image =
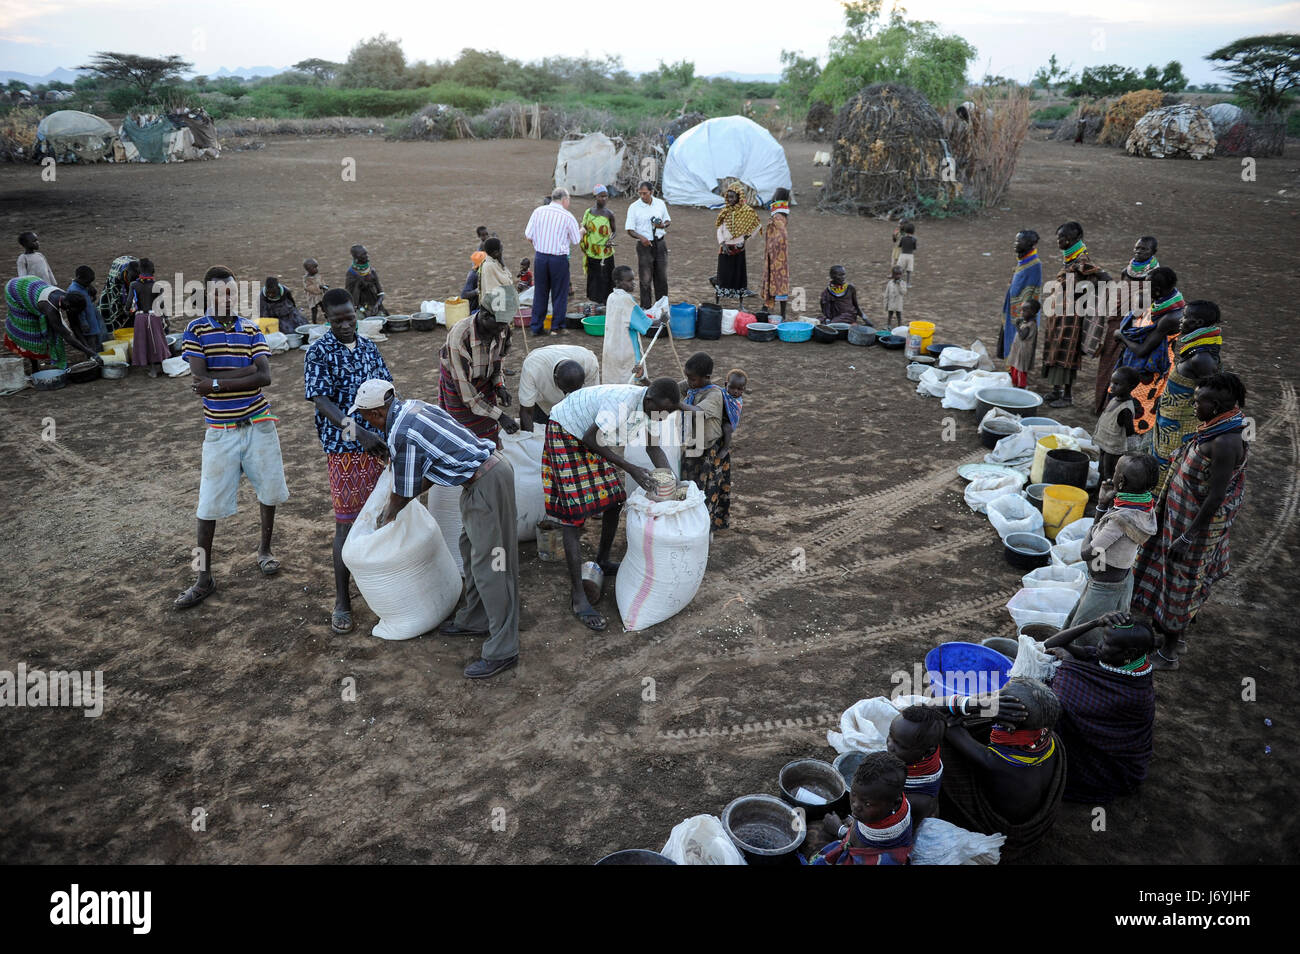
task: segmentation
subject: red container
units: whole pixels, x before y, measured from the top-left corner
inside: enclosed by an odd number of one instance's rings
[[[748,326],[758,320],[754,314],[743,312],[739,312],[736,318],[734,326],[737,335],[748,337]]]

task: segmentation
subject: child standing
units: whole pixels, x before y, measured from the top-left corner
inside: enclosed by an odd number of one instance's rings
[[[1111,612],[1128,612],[1134,583],[1132,570],[1138,551],[1157,528],[1153,492],[1159,473],[1158,461],[1149,454],[1133,454],[1121,457],[1115,467],[1113,480],[1103,482],[1099,488],[1096,518],[1083,542],[1081,555],[1088,565],[1088,580],[1084,591],[1065,625],[1066,630],[1079,622],[1099,619]],[[1099,626],[1074,640],[1080,646],[1100,646],[1104,633]]]
[[[822,320],[828,322],[846,321],[852,323],[867,323],[863,311],[858,302],[855,286],[847,281],[846,269],[841,265],[834,265],[829,271],[829,281],[820,298],[820,305]]]
[[[68,287],[67,292],[81,294],[86,301],[86,307],[80,317],[80,326],[84,341],[102,349],[103,339],[109,336],[97,304],[99,293],[94,285],[95,273],[88,265],[77,266],[74,280]]]
[[[328,290],[330,286],[325,285],[319,274],[319,267],[317,261],[311,257],[303,262],[304,273],[303,280],[303,287],[306,294],[305,305],[310,308],[310,321],[316,323],[318,309],[324,315],[323,300],[324,292]]]
[[[884,307],[887,313],[887,327],[894,327],[901,323],[903,318],[904,300],[907,289],[903,279],[903,269],[896,265],[891,268],[891,276],[886,284],[884,294]]]
[[[141,258],[138,265],[139,273],[129,287],[127,294],[127,307],[134,320],[134,332],[131,349],[131,365],[139,367],[147,367],[149,377],[158,377],[161,373],[161,363],[172,356],[166,340],[167,325],[163,316],[154,311],[154,304],[161,294],[155,291],[154,264],[149,258]]]
[[[1016,325],[1017,329],[1015,337],[1007,356],[1007,365],[1013,387],[1026,388],[1028,384],[1028,373],[1034,365],[1038,332],[1038,317],[1041,307],[1040,302],[1032,297],[1021,304],[1020,315]]]
[[[530,259],[525,258],[521,260],[519,270],[517,277],[517,287],[518,291],[522,291],[533,286],[533,276]]]
[[[36,232],[29,231],[18,235],[18,241],[24,252],[17,257],[17,277],[35,276],[51,286],[57,287],[57,283],[46,258],[39,250],[39,242]]]
[[[896,264],[902,268],[905,274],[906,284],[909,290],[912,282],[914,267],[914,256],[917,246],[917,240],[915,236],[915,225],[910,220],[900,224],[899,253]]]
[[[893,230],[892,237],[891,266],[896,265],[900,254],[899,241],[903,232],[903,226],[911,224],[911,219],[901,219],[898,226]]]
[[[740,408],[728,391],[712,383],[713,359],[705,353],[699,352],[692,355],[685,363],[686,380],[678,384],[685,404],[696,409],[692,426],[686,433],[693,439],[684,443],[681,479],[692,481],[704,492],[713,530],[728,528],[731,486],[730,467],[730,445],[733,432],[739,421]]]
[[[1099,476],[1102,481],[1110,480],[1115,470],[1118,459],[1129,450],[1134,450],[1136,402],[1131,393],[1140,380],[1138,373],[1130,366],[1120,366],[1111,375],[1108,401],[1101,414],[1094,430],[1094,441],[1100,450],[1099,465]]]

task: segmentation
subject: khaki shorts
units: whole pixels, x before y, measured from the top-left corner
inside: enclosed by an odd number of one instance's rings
[[[900,253],[895,264],[906,272],[910,272],[914,270],[914,253]]]
[[[289,500],[289,493],[285,479],[277,430],[274,421],[263,421],[252,424],[229,428],[208,427],[203,444],[201,477],[197,518],[201,520],[215,520],[234,515],[237,511],[237,495],[241,473],[247,477],[262,505],[277,506]]]

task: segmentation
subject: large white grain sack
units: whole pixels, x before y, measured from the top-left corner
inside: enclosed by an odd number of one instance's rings
[[[502,433],[503,455],[513,468],[517,514],[517,540],[522,541],[536,540],[537,523],[545,518],[545,498],[541,475],[541,459],[545,441],[544,430],[536,429],[531,433],[521,430],[513,434]]]
[[[383,474],[354,523],[343,548],[342,557],[367,604],[380,618],[371,635],[388,640],[407,640],[433,629],[453,611],[461,593],[461,580],[431,513],[417,504],[404,507],[393,522],[376,530],[376,524],[393,490],[391,466]]]
[[[976,478],[968,483],[964,491],[965,502],[977,513],[987,513],[989,504],[1003,496],[1018,495],[1025,482],[1025,478],[1019,475],[998,473]]]
[[[1072,543],[1078,541],[1080,545],[1095,522],[1095,518],[1083,517],[1075,520],[1061,528],[1058,532],[1055,541],[1057,545]]]
[[[1086,586],[1087,576],[1085,572],[1072,566],[1049,565],[1037,568],[1022,577],[1022,585],[1026,588],[1059,587],[1074,589],[1081,595]]]
[[[1065,587],[1039,587],[1020,589],[1005,606],[1019,629],[1031,623],[1045,623],[1061,629],[1081,596],[1075,589]]]
[[[1023,532],[1041,534],[1044,526],[1043,516],[1034,505],[1018,493],[1011,493],[994,499],[986,505],[986,511],[991,523],[1003,540],[1012,533]]]
[[[674,412],[661,420],[656,421],[652,420],[642,432],[631,439],[625,449],[624,457],[631,463],[652,470],[656,467],[648,455],[646,444],[648,437],[653,436],[655,441],[665,453],[670,467],[676,475],[680,476],[682,449],[682,416],[680,412]],[[630,496],[638,486],[629,474],[623,473],[625,491]]]
[[[840,717],[839,730],[827,730],[827,742],[841,754],[852,752],[873,752],[885,750],[890,726],[901,710],[913,704],[923,704],[927,701],[923,695],[902,695],[897,698],[881,696],[860,700],[844,711]]]
[[[694,483],[688,483],[686,500],[651,502],[639,486],[629,497],[626,506],[627,552],[615,579],[617,604],[626,630],[642,630],[668,619],[686,607],[698,591],[708,563],[710,521],[704,494]]]
[[[463,576],[464,572],[459,545],[462,523],[459,504],[462,488],[458,486],[448,486],[434,485],[428,492],[427,510],[433,516],[458,573]]]

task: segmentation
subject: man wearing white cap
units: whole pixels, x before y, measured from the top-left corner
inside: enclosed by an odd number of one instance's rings
[[[499,430],[516,433],[519,424],[497,405],[509,405],[511,397],[504,385],[502,359],[507,330],[518,308],[518,295],[512,286],[500,285],[482,294],[478,312],[469,319],[456,323],[448,333],[441,355],[439,382],[439,405],[457,422],[469,430],[477,437],[489,440],[499,447]]]
[[[481,657],[464,670],[468,678],[488,678],[516,664],[519,645],[518,561],[516,527],[517,517],[513,469],[489,440],[478,438],[441,408],[414,399],[400,400],[389,381],[371,380],[361,384],[351,410],[386,437],[393,468],[393,491],[377,525],[384,526],[415,498],[434,485],[461,487],[460,508],[463,529],[458,543],[466,572],[464,605],[452,622],[439,628],[444,635],[486,636]]]

